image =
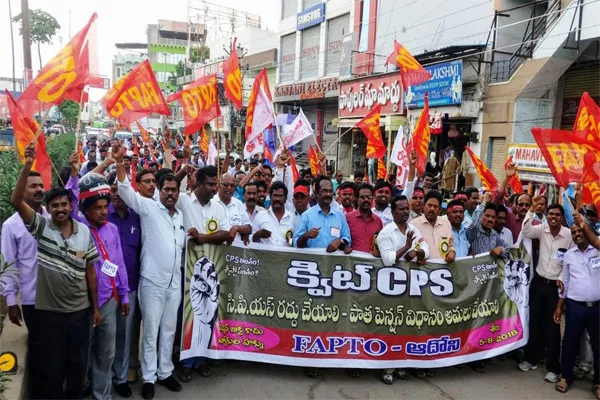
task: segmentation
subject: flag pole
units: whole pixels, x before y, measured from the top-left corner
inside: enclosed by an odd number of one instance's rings
[[[75,137],[75,151],[78,151],[78,145],[79,137],[81,126],[81,122],[82,104],[85,90],[85,86],[81,91],[80,100],[78,104],[79,113],[78,114],[78,118],[76,126]]]
[[[48,118],[50,111],[51,107],[46,110],[46,111],[38,126],[38,129],[34,138],[32,141],[32,143],[36,144],[40,136],[43,132],[43,127],[45,124]]]
[[[353,126],[349,128],[336,138],[336,140],[323,152],[325,153],[329,152],[330,149],[335,145],[336,145],[339,140],[345,135],[353,129],[354,129],[355,126]]]

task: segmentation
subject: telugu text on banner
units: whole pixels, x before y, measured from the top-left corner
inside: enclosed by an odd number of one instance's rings
[[[217,360],[225,358],[301,366],[354,368],[441,367],[492,357],[523,346],[528,338],[528,296],[531,277],[528,254],[514,248],[511,258],[505,262],[487,255],[460,259],[451,265],[429,262],[424,265],[403,262],[395,267],[384,267],[381,260],[364,253],[330,254],[321,249],[284,249],[254,244],[225,246],[197,245],[190,241],[187,248],[183,331],[181,359],[203,355]]]

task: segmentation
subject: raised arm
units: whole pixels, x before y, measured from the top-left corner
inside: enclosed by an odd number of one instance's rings
[[[240,181],[239,186],[243,188],[244,187],[250,182],[257,173],[262,172],[262,165],[258,165],[255,167]]]
[[[225,148],[226,150],[225,158],[224,159],[221,170],[221,174],[223,174],[228,173],[229,169],[229,160],[232,147],[230,140],[226,140]]]
[[[545,201],[542,196],[535,196],[532,201],[530,209],[526,215],[523,224],[522,232],[524,237],[532,239],[536,239],[540,238],[543,233],[544,229],[544,224],[533,225],[533,218],[535,214],[535,211],[540,203]]]
[[[585,236],[593,247],[600,250],[600,238],[594,234],[594,233],[585,220],[582,214],[575,210],[574,219],[574,224],[578,225],[583,228]]]
[[[29,225],[35,212],[24,200],[24,193],[26,189],[28,177],[35,159],[35,146],[32,142],[24,151],[25,158],[25,162],[17,180],[15,187],[11,196],[11,203],[19,214],[25,225]]]
[[[505,174],[504,178],[501,183],[492,200],[494,203],[504,205],[504,197],[509,183],[511,178],[515,175],[517,171],[514,163],[510,163],[505,170]]]

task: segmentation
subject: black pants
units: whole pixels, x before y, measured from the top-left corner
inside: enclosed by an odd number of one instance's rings
[[[32,384],[34,382],[38,379],[39,375],[38,366],[39,368],[39,362],[35,357],[39,354],[40,338],[40,332],[39,317],[34,305],[22,305],[21,307],[24,321],[28,330],[28,335],[27,342],[28,350],[26,363],[28,378],[26,385],[27,385],[27,394],[29,398],[39,398],[36,385]]]
[[[579,354],[579,345],[584,328],[587,328],[590,338],[594,362],[594,384],[600,384],[600,355],[599,351],[600,341],[599,329],[600,323],[600,307],[597,301],[595,306],[588,307],[584,304],[568,299],[566,300],[565,323],[565,331],[563,341],[563,351],[561,363],[561,373],[569,385],[573,383],[573,368],[576,356]]]
[[[40,373],[32,383],[37,389],[36,391],[40,398],[51,399],[81,399],[87,367],[90,336],[91,315],[89,308],[78,312],[65,313],[37,310],[40,326],[43,332],[40,336],[39,351],[35,357],[39,360],[38,364]],[[63,392],[63,384],[65,384],[65,389]]]
[[[525,349],[524,360],[536,366],[546,349],[546,366],[548,371],[557,374],[560,372],[560,325],[555,323],[553,319],[553,315],[558,302],[558,288],[555,281],[549,281],[535,275],[530,290],[530,303],[529,340]]]

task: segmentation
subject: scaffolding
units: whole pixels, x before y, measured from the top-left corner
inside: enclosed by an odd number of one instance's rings
[[[188,23],[191,35],[198,32],[194,31],[200,27],[206,30],[206,42],[222,39],[246,27],[252,27],[261,28],[261,18],[259,15],[209,2],[202,0],[188,0]]]

